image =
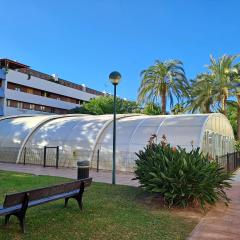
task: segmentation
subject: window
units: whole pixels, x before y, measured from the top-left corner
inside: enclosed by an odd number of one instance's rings
[[[41,91],[41,96],[48,97],[48,93],[45,91]]]
[[[45,106],[40,106],[40,111],[45,111]]]
[[[23,109],[29,109],[30,105],[29,103],[23,103]]]
[[[27,88],[27,93],[32,94],[33,94],[33,89],[31,88]]]
[[[21,102],[17,102],[17,108],[23,108],[23,103]]]
[[[30,104],[29,109],[34,110],[35,109],[35,105],[34,104]]]
[[[32,103],[22,102],[10,99],[7,99],[6,101],[6,105],[7,107],[11,107],[23,109],[28,109],[38,111],[53,113],[59,113],[59,114],[63,113],[67,113],[67,110],[58,108],[51,107],[49,106],[45,106]]]
[[[21,91],[20,87],[15,87],[16,92],[17,91]]]

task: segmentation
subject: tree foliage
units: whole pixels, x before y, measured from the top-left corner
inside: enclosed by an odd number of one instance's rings
[[[214,204],[221,199],[227,203],[229,200],[225,192],[226,189],[231,187],[229,181],[233,175],[224,171],[224,168],[214,161],[209,161],[208,157],[203,155],[198,149],[194,149],[190,152],[188,152],[182,148],[173,148],[163,140],[160,144],[157,144],[152,142],[137,154],[136,167],[135,173],[140,183],[142,188],[152,193],[159,193],[164,199],[167,206],[178,206],[185,207],[194,204],[200,204],[203,208],[207,204]]]
[[[166,114],[166,108],[168,98],[170,101],[170,106],[173,106],[174,102],[174,96],[178,100],[185,96],[188,96],[188,83],[183,66],[182,62],[178,60],[170,60],[164,62],[160,61],[156,61],[154,65],[151,66],[147,69],[141,72],[142,79],[138,94],[138,101],[143,104],[147,103],[152,102],[156,104],[161,104],[162,114]]]
[[[186,111],[183,103],[179,103],[175,104],[171,110],[172,114],[176,115],[184,113]]]
[[[160,106],[152,102],[148,103],[147,103],[142,111],[143,114],[150,115],[160,115],[162,114],[162,110]]]
[[[236,102],[232,101],[229,101],[227,105],[227,117],[230,122],[234,132],[235,137],[237,138],[237,119],[238,115],[237,110],[237,106]]]
[[[210,63],[207,67],[207,72],[205,73],[198,74],[196,78],[191,81],[190,96],[188,103],[188,108],[193,112],[198,112],[208,113],[216,111],[216,110],[221,112],[227,116],[227,101],[230,96],[234,95],[235,88],[237,76],[238,76],[237,71],[235,64],[235,61],[238,57],[238,55],[224,55],[218,58],[214,58],[211,54],[210,56]]]
[[[209,71],[211,74],[214,80],[213,87],[214,85],[215,90],[214,94],[215,94],[220,103],[221,107],[221,111],[226,115],[226,108],[227,100],[233,87],[233,85],[232,87],[233,80],[232,76],[235,71],[234,62],[237,58],[239,56],[235,55],[226,55],[226,54],[221,57],[217,59],[215,59],[211,54],[210,57],[210,64],[208,67]]]
[[[214,96],[215,91],[214,86],[214,79],[212,75],[208,73],[204,73],[198,75],[195,80],[192,80],[190,84],[190,96],[187,102],[188,106],[188,110],[192,112],[210,113],[215,110],[214,109],[214,104],[216,101],[215,94]]]
[[[114,100],[113,96],[100,96],[90,100],[88,103],[85,103],[80,107],[70,110],[70,113],[75,113],[90,114],[95,115],[112,114],[113,112],[113,106]],[[116,98],[116,111],[118,114],[131,113],[139,113],[140,111],[140,107],[137,103],[133,101],[128,101],[120,98]]]

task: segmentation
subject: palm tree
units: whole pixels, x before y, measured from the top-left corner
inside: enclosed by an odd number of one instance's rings
[[[182,62],[178,60],[170,60],[164,62],[156,61],[154,65],[149,67],[148,69],[141,72],[142,79],[138,94],[138,101],[143,104],[150,102],[159,103],[160,101],[162,110],[162,114],[166,114],[167,98],[171,99],[170,100],[170,105],[172,108],[174,101],[174,95],[178,101],[184,96],[188,96],[188,82],[186,78],[185,73]]]
[[[215,59],[211,54],[210,57],[210,63],[211,63],[208,67],[209,70],[214,79],[214,87],[219,90],[216,94],[221,104],[221,109],[222,113],[226,115],[226,103],[229,96],[229,91],[231,87],[231,78],[232,72],[234,71],[234,67],[233,66],[234,62],[238,56],[239,55],[224,55],[218,59]]]
[[[237,116],[237,140],[240,140],[240,63],[237,64],[233,66],[231,73],[231,91],[232,95],[236,97]],[[234,108],[234,105],[233,106]]]
[[[216,91],[214,83],[214,76],[208,73],[202,73],[197,76],[196,79],[191,81],[190,94],[190,96],[187,103],[187,110],[191,111],[192,112],[211,113],[214,106],[216,102]]]
[[[185,110],[184,105],[183,103],[179,103],[175,104],[171,110],[171,112],[175,115],[181,114],[184,113]]]

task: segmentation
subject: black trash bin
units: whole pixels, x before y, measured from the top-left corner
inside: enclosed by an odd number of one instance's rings
[[[78,180],[88,178],[89,176],[89,174],[90,162],[85,160],[83,161],[77,161],[78,174],[77,175]]]

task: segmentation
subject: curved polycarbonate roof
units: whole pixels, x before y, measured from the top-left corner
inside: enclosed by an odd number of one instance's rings
[[[0,147],[20,147],[25,138],[28,134],[30,132],[31,132],[34,127],[41,122],[46,120],[48,117],[44,116],[40,116],[36,117],[27,116],[25,117],[18,117],[6,118],[0,119]]]
[[[99,131],[103,128],[104,124],[112,118],[109,116],[105,116],[100,118],[92,116],[69,116],[68,117],[58,118],[48,122],[37,129],[28,140],[27,146],[37,147],[50,146],[60,146],[65,148],[92,149]]]
[[[17,153],[14,161],[23,162],[23,156],[29,158],[28,161],[38,161],[39,164],[42,160],[42,153],[34,160],[35,156],[44,146],[51,147],[59,146],[60,152],[60,165],[65,166],[76,166],[76,161],[82,159],[92,161],[92,166],[96,166],[97,158],[101,157],[102,168],[112,168],[107,166],[107,162],[111,162],[112,142],[112,115],[106,115],[96,116],[75,114],[77,115],[29,116],[10,117],[0,119],[0,153],[8,148],[14,148]],[[146,146],[151,135],[156,133],[158,142],[160,142],[163,135],[167,136],[167,141],[173,146],[180,146],[190,150],[194,147],[199,147],[206,151],[211,152],[205,148],[205,132],[209,133],[210,137],[213,132],[217,136],[221,136],[224,141],[234,139],[232,128],[229,122],[225,116],[221,114],[197,114],[154,116],[138,115],[131,114],[127,115],[117,115],[117,139],[116,143],[117,149],[117,169],[124,170],[132,169],[134,164],[135,153]],[[25,148],[31,150],[31,154],[24,154]],[[127,163],[125,158],[128,158]]]

